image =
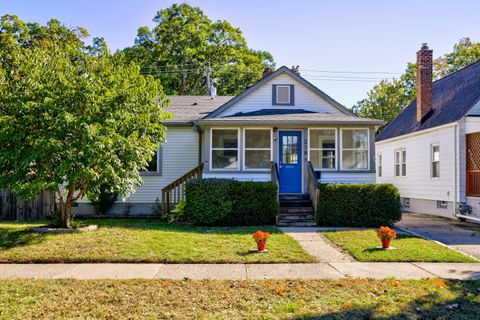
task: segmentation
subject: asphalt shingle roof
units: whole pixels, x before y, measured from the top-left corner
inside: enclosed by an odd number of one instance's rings
[[[233,98],[232,96],[217,96],[213,99],[208,96],[167,96],[171,102],[170,106],[165,110],[171,113],[175,116],[169,120],[165,123],[182,123],[194,121],[204,117],[205,116]]]
[[[469,110],[480,100],[480,61],[479,61],[434,82],[432,86],[433,110],[419,125],[416,120],[416,99],[402,111],[387,128],[384,129],[379,136],[377,136],[376,141],[380,141],[423,130],[443,125],[457,121],[468,114]]]

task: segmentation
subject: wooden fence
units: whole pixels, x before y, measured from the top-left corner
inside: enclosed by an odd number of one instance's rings
[[[55,197],[53,193],[46,191],[42,192],[33,200],[24,200],[17,196],[9,189],[0,190],[0,219],[5,220],[10,220],[23,221],[44,219],[55,216],[56,212]]]

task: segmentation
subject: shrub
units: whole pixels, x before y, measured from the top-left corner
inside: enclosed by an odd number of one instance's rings
[[[279,211],[279,204],[277,198],[277,187],[275,183],[269,182],[243,182],[234,180],[216,179],[205,179],[201,180],[194,180],[187,183],[186,192],[186,210],[187,219],[191,222],[198,225],[219,225],[224,226],[257,225],[274,224],[277,215]]]
[[[183,198],[175,207],[170,213],[168,217],[168,223],[181,222],[183,222],[185,219],[185,208],[186,202]]]
[[[361,227],[370,227],[391,226],[401,219],[400,204],[400,196],[396,187],[390,184],[321,184],[316,216],[319,225],[328,226]]]
[[[92,204],[97,215],[106,215],[117,199],[117,194],[110,191],[110,187],[106,185],[101,185],[98,194],[92,196],[90,200]]]

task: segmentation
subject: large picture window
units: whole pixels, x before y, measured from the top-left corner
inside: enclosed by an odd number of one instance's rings
[[[211,169],[230,169],[237,170],[239,169],[238,160],[238,129],[212,129],[211,132]]]
[[[309,132],[309,158],[312,164],[315,169],[336,169],[336,129],[311,129]]]
[[[342,141],[342,169],[349,170],[364,170],[369,168],[369,140],[369,134],[367,129],[342,129],[342,135],[341,133]]]
[[[244,169],[269,169],[272,156],[272,136],[271,129],[245,129],[244,134]]]

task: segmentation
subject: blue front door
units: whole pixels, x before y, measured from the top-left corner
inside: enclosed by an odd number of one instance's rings
[[[302,157],[301,148],[302,144],[301,133],[300,131],[280,131],[279,144],[279,165],[280,187],[280,193],[301,193],[302,189]]]

